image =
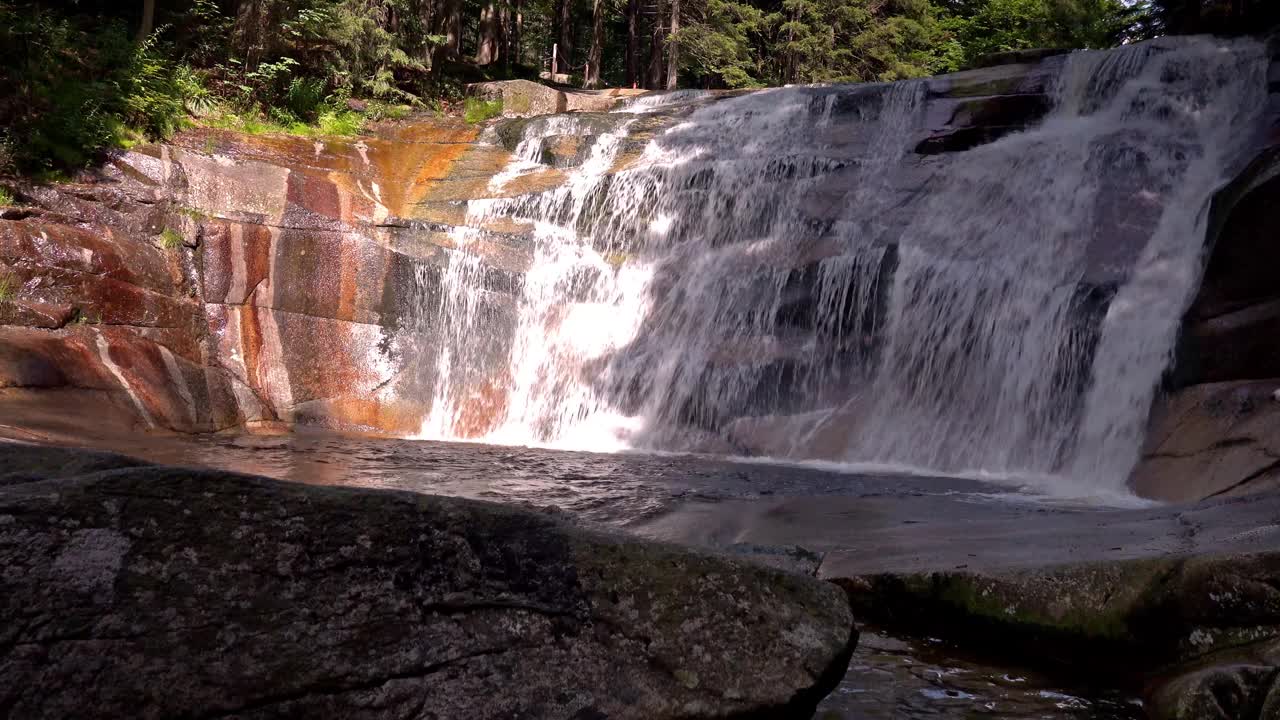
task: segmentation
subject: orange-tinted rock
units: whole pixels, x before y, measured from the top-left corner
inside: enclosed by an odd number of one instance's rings
[[[295,420],[298,406],[318,400],[338,401],[335,408],[350,407],[349,400],[370,401],[395,398],[383,391],[396,374],[396,365],[389,353],[390,333],[379,325],[350,322],[245,305],[212,305],[208,306],[210,334],[216,344],[217,355],[225,368],[265,399],[280,418],[289,421]],[[335,417],[333,424],[365,425],[360,419],[370,414],[367,408],[358,408],[355,417]]]
[[[264,410],[248,388],[235,388],[233,378],[215,368],[203,367],[173,354],[170,350],[125,328],[80,326],[52,332],[12,327],[0,327],[0,388],[42,389],[49,391],[96,391],[111,396],[116,405],[133,410],[134,425],[141,428],[193,431],[213,431],[264,418]],[[20,416],[33,409],[29,403],[6,410],[6,417]],[[94,422],[87,415],[82,422]]]
[[[166,252],[134,237],[120,236],[108,229],[90,229],[43,221],[38,216],[24,221],[0,221],[0,262],[15,268],[27,268],[32,275],[57,270],[84,274],[128,284],[159,293],[171,293],[181,285],[181,277],[172,272]]]
[[[532,174],[509,187],[489,188],[489,180],[512,158],[504,148],[476,143],[478,129],[455,120],[393,125],[373,136],[325,139],[245,135],[205,129],[182,134],[169,146],[140,146],[117,156],[85,183],[25,188],[38,206],[0,216],[0,271],[17,290],[14,302],[0,304],[0,327],[7,341],[0,351],[0,384],[35,424],[50,428],[68,396],[95,392],[135,426],[193,432],[282,421],[405,435],[416,433],[430,409],[430,392],[423,392],[416,349],[401,348],[397,335],[407,313],[440,303],[438,281],[460,242],[450,227],[466,224],[466,200],[551,188],[564,180],[558,170]],[[476,279],[486,291],[484,301],[505,318],[530,257],[520,238],[530,228],[509,222],[497,232],[468,235],[467,248],[486,260]],[[503,413],[505,379],[483,377],[471,400],[460,407],[460,422],[478,434],[492,427]],[[185,247],[161,248],[161,230],[181,234]],[[49,404],[34,403],[29,388],[48,390]],[[427,279],[417,298],[403,294]]]

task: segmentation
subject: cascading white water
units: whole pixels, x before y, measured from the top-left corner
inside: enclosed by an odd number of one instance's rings
[[[1057,58],[1048,114],[1033,127],[963,151],[923,156],[911,151],[929,132],[930,83],[782,88],[722,98],[703,92],[671,93],[631,101],[606,131],[563,117],[530,123],[500,183],[539,167],[545,137],[575,133],[592,143],[587,159],[555,191],[469,202],[467,225],[480,228],[500,218],[531,223],[531,265],[514,297],[514,321],[496,330],[478,319],[479,267],[463,229],[439,291],[433,408],[424,436],[590,448],[706,449],[912,468],[939,473],[982,473],[1047,478],[1051,490],[1119,491],[1137,456],[1147,412],[1174,343],[1180,317],[1199,275],[1208,200],[1255,138],[1265,88],[1265,52],[1254,42],[1188,38]],[[486,423],[461,422],[459,397],[476,395],[475,342],[507,359],[500,373],[487,371]],[[642,144],[629,138],[634,120],[677,107],[675,122]]]

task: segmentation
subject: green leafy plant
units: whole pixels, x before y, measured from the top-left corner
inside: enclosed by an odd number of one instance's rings
[[[486,100],[470,97],[464,101],[463,117],[465,121],[472,124],[480,123],[501,115],[503,108],[502,99]]]
[[[351,111],[328,110],[319,114],[317,130],[319,135],[354,135],[360,133],[365,119],[358,113]]]
[[[11,191],[0,185],[0,207],[9,206],[15,204],[15,198]]]
[[[165,228],[160,234],[160,243],[163,248],[167,250],[177,250],[183,246],[183,238],[180,233],[170,228]]]

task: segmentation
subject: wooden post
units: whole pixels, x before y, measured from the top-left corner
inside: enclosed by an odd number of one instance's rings
[[[558,71],[557,61],[558,62],[558,43],[553,43],[551,66],[551,82],[556,82],[555,77]]]

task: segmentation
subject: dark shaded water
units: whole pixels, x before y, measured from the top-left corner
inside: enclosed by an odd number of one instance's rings
[[[992,505],[1024,506],[1038,502],[1001,486],[965,479],[852,474],[795,466],[747,463],[696,456],[629,454],[606,455],[530,448],[356,437],[314,432],[276,436],[131,437],[128,444],[100,443],[103,447],[168,464],[208,466],[300,482],[427,492],[538,507],[555,507],[587,520],[627,528],[640,527],[676,508],[697,504],[772,500],[787,496],[852,496],[907,505],[945,495],[959,504],[987,512]],[[861,720],[1001,718],[1083,720],[1135,720],[1142,716],[1140,706],[1127,697],[1067,688],[1031,673],[976,661],[936,641],[898,639],[865,628],[846,678],[818,709],[820,720]]]
[[[1136,720],[1143,717],[1140,702],[1113,692],[1066,688],[1034,673],[966,659],[937,640],[912,640],[890,637],[873,629],[863,628],[857,649],[843,683],[819,705],[818,720],[855,720],[1000,718],[1074,720]]]

